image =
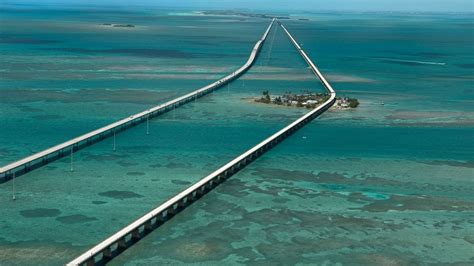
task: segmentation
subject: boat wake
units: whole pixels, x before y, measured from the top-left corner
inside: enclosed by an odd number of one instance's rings
[[[376,58],[384,61],[397,62],[401,63],[416,64],[433,65],[446,65],[446,63],[442,62],[430,62],[424,61],[406,60],[399,59],[385,58]]]

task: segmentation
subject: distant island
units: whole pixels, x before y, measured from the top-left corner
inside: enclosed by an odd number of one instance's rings
[[[316,93],[306,92],[299,94],[295,94],[288,92],[282,95],[271,96],[268,90],[262,92],[262,96],[254,99],[254,101],[260,103],[277,105],[284,106],[305,107],[309,109],[315,108],[329,99],[329,95],[321,93]],[[334,108],[339,109],[346,109],[357,108],[359,104],[358,100],[354,98],[342,97],[338,97],[334,106]]]
[[[211,10],[213,11],[201,11],[200,13],[204,15],[231,15],[247,17],[260,18],[269,19],[276,18],[281,20],[290,19],[290,17],[288,16],[276,16],[258,13],[249,13],[236,11],[228,10],[221,11],[217,10],[215,11]]]
[[[132,24],[114,24],[108,23],[104,23],[100,25],[104,26],[117,27],[119,27],[132,28],[136,26]]]

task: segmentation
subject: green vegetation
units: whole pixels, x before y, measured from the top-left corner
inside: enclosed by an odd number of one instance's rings
[[[359,104],[359,101],[355,98],[341,97],[337,97],[339,98],[336,98],[335,108],[338,109],[348,109],[357,108]]]
[[[113,27],[128,27],[126,28],[136,27],[134,25],[130,24],[114,24]]]
[[[256,102],[279,105],[294,106],[299,107],[314,108],[318,106],[322,101],[322,99],[327,99],[329,96],[325,94],[317,93],[313,93],[307,89],[300,94],[294,94],[290,92],[287,92],[282,95],[275,96],[271,96],[268,90],[262,91],[262,97],[255,99]]]
[[[323,103],[329,100],[330,96],[331,95],[319,93],[314,93],[308,90],[304,90],[299,94],[294,94],[290,92],[286,92],[280,96],[271,96],[268,90],[264,90],[260,98],[256,98],[255,102],[278,105],[301,107],[305,107],[308,109],[313,109],[317,107]],[[348,109],[357,108],[359,105],[359,101],[355,98],[341,97],[337,97],[336,102],[334,106],[335,109]]]
[[[263,96],[260,98],[260,102],[264,103],[268,103],[267,104],[271,102],[271,98],[268,90],[264,91],[262,93]]]
[[[349,106],[350,108],[354,108],[358,107],[359,103],[359,101],[357,99],[353,98],[349,98],[348,101],[349,102]]]

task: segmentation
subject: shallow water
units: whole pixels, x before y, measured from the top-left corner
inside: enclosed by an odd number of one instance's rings
[[[468,18],[460,16],[417,16],[333,15],[317,14],[309,21],[284,23],[332,81],[339,94],[358,98],[362,105],[353,112],[329,111],[266,154],[114,260],[113,265],[141,265],[160,263],[279,265],[298,264],[342,264],[385,265],[473,263],[474,236],[473,153],[472,72],[458,65],[460,61],[472,62],[472,40],[467,40],[464,24]]]
[[[116,136],[116,151],[113,151],[113,140],[109,139],[75,153],[72,162],[70,156],[15,179],[16,201],[12,201],[13,181],[0,185],[2,212],[0,238],[2,264],[35,264],[39,259],[50,264],[63,264],[140,216],[254,145],[303,114],[307,110],[294,108],[278,108],[254,103],[251,99],[267,88],[276,93],[286,91],[289,83],[295,91],[311,88],[319,93],[324,90],[316,80],[308,78],[311,74],[288,41],[274,44],[271,60],[265,49],[256,65],[248,74],[219,91],[150,121],[150,134],[146,135],[145,125],[140,125]],[[246,43],[237,35],[234,47],[228,47],[229,55],[241,47],[243,55],[236,55],[235,65],[225,57],[218,60],[196,60],[199,70],[185,64],[185,71],[199,74],[183,83],[180,65],[186,61],[177,61],[168,66],[134,68],[133,54],[130,64],[132,72],[165,72],[173,76],[163,80],[171,87],[164,89],[159,87],[129,88],[136,81],[123,80],[114,87],[102,88],[103,82],[93,79],[97,69],[90,65],[91,79],[85,78],[90,85],[79,88],[30,88],[28,79],[14,82],[25,82],[22,88],[9,88],[6,81],[2,93],[6,96],[2,102],[2,111],[7,113],[2,131],[4,146],[2,160],[7,162],[26,155],[134,112],[140,111],[205,84],[236,68],[247,59],[248,53],[269,22],[254,21],[248,33],[229,22],[228,30],[236,29],[250,35]],[[295,82],[281,77],[279,83],[266,85],[267,76],[278,75],[282,72],[282,59],[292,64],[284,68],[302,79]],[[40,51],[32,58],[49,56],[49,49]],[[66,77],[57,76],[59,83],[65,83]],[[152,81],[158,83],[164,79],[152,76]],[[93,58],[99,65],[104,58]],[[225,65],[216,70],[218,64]],[[16,60],[14,54],[9,60]],[[15,72],[7,69],[7,73]]]
[[[304,14],[310,21],[288,21],[284,23],[333,84],[339,94],[358,98],[362,105],[355,111],[330,111],[301,130],[118,257],[112,264],[200,263],[205,264],[274,264],[317,263],[367,264],[472,263],[473,235],[473,110],[472,70],[469,66],[474,58],[466,32],[473,32],[471,17],[445,15],[417,16],[341,14]],[[241,65],[269,21],[248,18],[203,16],[161,11],[75,10],[6,10],[2,14],[0,99],[0,163],[4,164],[155,105],[211,82]],[[321,86],[279,29],[272,32],[255,66],[231,86],[151,121],[148,136],[144,124],[117,135],[117,151],[113,152],[111,138],[74,154],[74,172],[70,172],[70,158],[66,158],[16,179],[17,201],[11,201],[12,183],[0,184],[0,257],[3,264],[63,264],[176,193],[252,146],[306,111],[294,108],[279,108],[251,103],[264,89],[274,93],[307,89],[322,91]],[[102,23],[137,24],[133,29],[103,27]]]

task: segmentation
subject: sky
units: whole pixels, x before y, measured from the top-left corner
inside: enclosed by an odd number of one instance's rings
[[[310,11],[327,10],[377,11],[420,11],[441,12],[445,11],[450,12],[474,12],[474,0],[0,0],[0,3],[24,3],[47,4],[96,5],[99,3],[101,5],[148,5],[168,7],[185,7],[205,9],[219,9],[223,8],[227,9],[236,8],[259,9],[296,10],[306,10]]]

